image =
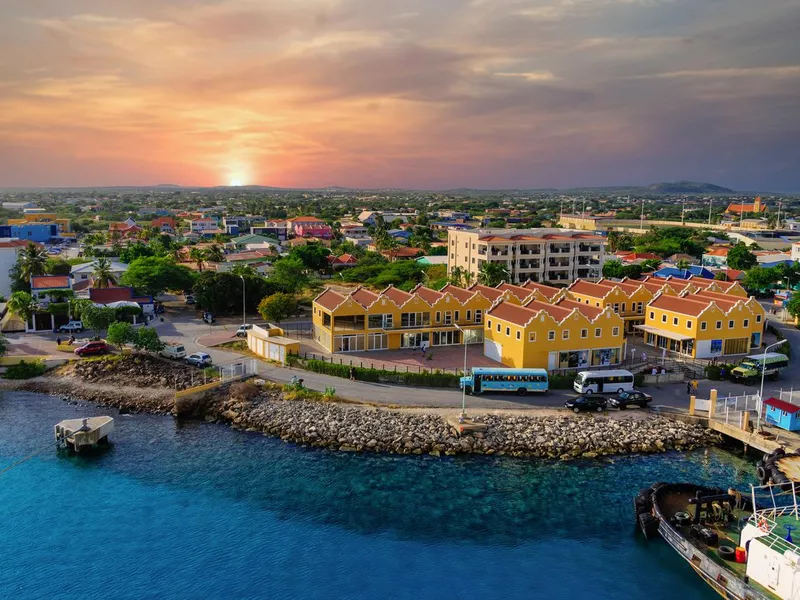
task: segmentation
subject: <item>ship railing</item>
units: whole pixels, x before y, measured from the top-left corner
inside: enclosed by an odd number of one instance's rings
[[[800,547],[792,541],[788,541],[778,529],[784,525],[778,522],[781,517],[792,516],[800,526],[800,510],[797,499],[795,481],[790,481],[791,489],[784,489],[775,485],[751,486],[751,498],[754,507],[763,507],[755,510],[748,520],[748,522],[762,531],[767,535],[761,536],[761,541],[771,548],[781,552],[791,551],[800,555]],[[786,534],[791,533],[787,530]]]

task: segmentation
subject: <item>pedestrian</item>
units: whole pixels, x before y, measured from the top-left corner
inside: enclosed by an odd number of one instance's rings
[[[726,372],[725,367],[721,367],[720,372],[720,379],[724,380],[726,376]]]
[[[695,379],[693,379],[692,382],[692,391],[696,394],[698,391],[698,381]]]
[[[642,355],[642,360],[643,362],[647,362],[648,356],[647,358],[647,353],[643,351],[641,357]]]
[[[62,341],[59,335],[56,339],[56,342],[57,346],[60,346],[62,342]]]
[[[653,375],[657,375],[658,373],[658,371],[656,367],[654,366],[652,369],[651,374]]]
[[[349,371],[349,377],[351,381],[355,381],[356,377],[356,373],[355,369],[351,364]]]
[[[692,383],[691,381],[687,381],[687,394],[691,394],[692,390]]]

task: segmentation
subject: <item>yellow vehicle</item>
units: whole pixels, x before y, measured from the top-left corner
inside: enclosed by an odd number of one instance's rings
[[[762,370],[764,376],[771,376],[776,380],[780,372],[790,364],[787,355],[772,352],[745,357],[739,365],[732,370],[731,374],[734,379],[752,383],[762,377]]]

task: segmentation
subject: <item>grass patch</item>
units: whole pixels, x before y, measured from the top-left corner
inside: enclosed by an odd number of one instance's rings
[[[33,378],[43,375],[47,369],[47,367],[44,360],[39,359],[29,362],[23,360],[18,364],[7,367],[3,376],[5,379],[22,380]]]

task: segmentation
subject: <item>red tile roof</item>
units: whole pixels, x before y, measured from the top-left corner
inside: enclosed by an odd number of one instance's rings
[[[110,288],[90,288],[89,293],[89,297],[94,303],[105,304],[118,301],[131,301],[133,296],[131,287],[112,287]]]
[[[649,306],[664,310],[692,316],[698,316],[707,308],[709,303],[701,301],[688,299],[683,297],[671,296],[662,294],[650,302]]]
[[[66,288],[70,287],[70,283],[69,276],[55,276],[51,275],[49,276],[35,276],[31,277],[31,288],[39,290],[43,289]]]
[[[475,292],[449,284],[448,284],[439,291],[442,293],[449,293],[456,299],[463,303],[467,301],[473,297]]]
[[[381,292],[381,294],[392,300],[396,304],[400,306],[404,304],[409,300],[414,297],[410,294],[392,286],[390,286]]]
[[[523,287],[503,282],[505,283],[498,284],[497,289],[503,291],[508,291],[518,299],[521,301],[523,301],[529,297],[533,292],[533,290]]]
[[[25,240],[13,238],[8,239],[0,240],[0,248],[24,247],[29,244],[33,244],[37,247],[41,248],[43,244],[29,240]]]
[[[345,300],[346,298],[331,288],[328,288],[320,294],[314,301],[318,304],[329,310],[333,310]]]
[[[378,294],[376,294],[366,289],[360,287],[350,293],[350,297],[356,302],[366,308],[375,302],[379,298]]]
[[[287,221],[292,223],[297,222],[313,222],[324,223],[324,220],[311,216],[301,216],[298,217],[287,219]]]
[[[438,291],[422,286],[417,286],[412,292],[424,300],[428,303],[432,305],[439,300],[445,295]]]
[[[467,289],[470,291],[480,293],[484,296],[490,300],[494,302],[504,294],[501,290],[480,284],[474,284]]]
[[[574,282],[568,287],[568,291],[573,292],[576,294],[590,296],[596,298],[603,298],[610,292],[610,288],[588,281],[579,279]]]
[[[539,292],[547,298],[552,300],[560,291],[560,289],[555,287],[535,282],[528,280],[520,286],[526,289],[535,290]]]
[[[593,320],[604,311],[604,309],[565,298],[564,298],[555,303],[555,305],[569,310],[576,309],[591,320]]]
[[[783,400],[771,397],[763,401],[765,405],[773,407],[791,414],[793,414],[800,411],[800,406],[792,404]]]
[[[487,317],[491,316],[520,326],[526,325],[531,319],[535,318],[537,311],[528,308],[515,305],[503,301],[498,304],[487,311]]]

